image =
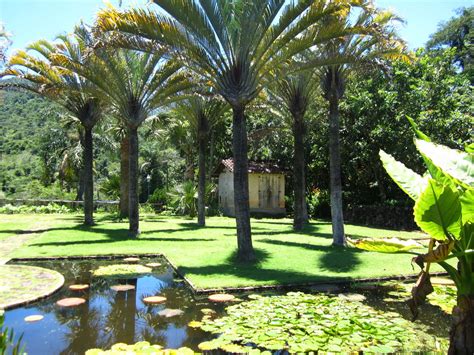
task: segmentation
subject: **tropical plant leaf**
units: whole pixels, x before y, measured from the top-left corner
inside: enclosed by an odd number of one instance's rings
[[[417,124],[414,120],[414,119],[408,116],[406,116],[406,117],[415,133],[418,138],[428,142],[431,142],[431,139],[419,129]]]
[[[410,196],[413,200],[417,200],[417,199],[425,189],[427,185],[427,179],[416,173],[410,169],[406,167],[403,163],[397,161],[390,155],[386,153],[382,150],[380,150],[379,154],[385,169],[390,176],[404,192]]]
[[[415,143],[419,151],[426,160],[428,160],[445,174],[451,177],[458,183],[466,187],[474,187],[474,155],[469,153],[449,148],[448,147],[423,140],[417,139],[416,138]]]
[[[401,252],[405,252],[409,251],[413,249],[422,248],[423,246],[414,240],[401,240],[397,238],[383,239],[370,239],[366,238],[357,240],[353,240],[347,237],[348,242],[353,246],[359,249],[370,251],[389,253]]]
[[[474,189],[468,189],[461,195],[460,199],[462,210],[462,219],[463,225],[469,222],[474,224]]]
[[[429,179],[427,187],[415,204],[414,211],[415,221],[419,227],[433,238],[437,240],[446,240],[450,234],[459,240],[461,229],[461,205],[458,192],[449,186],[443,185],[432,179]]]

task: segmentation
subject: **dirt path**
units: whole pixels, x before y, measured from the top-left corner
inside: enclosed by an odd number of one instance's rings
[[[26,230],[19,234],[14,235],[0,241],[0,265],[6,264],[11,258],[10,255],[17,249],[27,244],[35,238],[39,236],[45,229],[49,227],[52,221],[44,220],[40,220],[33,225],[30,229]]]

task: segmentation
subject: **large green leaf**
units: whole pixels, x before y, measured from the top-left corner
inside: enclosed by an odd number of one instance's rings
[[[418,226],[436,240],[446,240],[448,233],[456,238],[460,238],[461,224],[461,204],[458,192],[449,186],[443,185],[432,179],[430,179],[426,188],[415,203],[414,212],[415,220]]]
[[[474,223],[474,189],[468,189],[461,195],[460,199],[462,210],[462,220],[463,224],[470,222],[470,223]]]
[[[386,253],[405,252],[409,251],[413,249],[421,248],[424,246],[413,240],[401,240],[397,238],[383,239],[370,239],[366,238],[357,240],[352,240],[348,238],[348,242],[353,246],[359,249],[370,251],[381,252]]]
[[[393,158],[392,156],[386,153],[382,150],[380,150],[379,154],[382,161],[385,169],[392,179],[396,182],[398,186],[414,200],[416,200],[425,189],[427,185],[427,179],[424,178]]]
[[[415,143],[418,149],[424,158],[428,160],[445,174],[456,180],[456,182],[467,187],[474,187],[474,155],[469,153],[449,148],[445,146],[419,139],[415,139]]]

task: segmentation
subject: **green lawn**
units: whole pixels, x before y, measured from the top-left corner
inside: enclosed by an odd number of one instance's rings
[[[48,226],[51,222],[55,223],[58,216],[52,215],[26,215],[22,214],[6,215],[0,214],[0,240],[19,234],[30,233],[28,232],[32,230],[37,229],[41,230],[43,226]]]
[[[396,255],[365,252],[353,249],[335,248],[331,246],[331,226],[329,222],[315,221],[301,233],[293,233],[290,219],[276,219],[252,220],[253,240],[260,262],[252,265],[236,263],[234,259],[236,244],[235,223],[233,219],[218,217],[207,218],[207,227],[201,229],[191,220],[185,218],[145,216],[141,223],[141,237],[135,241],[127,238],[127,223],[113,221],[105,215],[96,216],[97,225],[91,228],[80,226],[81,218],[76,215],[57,215],[49,218],[55,218],[55,222],[28,245],[15,251],[13,257],[75,256],[84,255],[119,254],[163,253],[199,288],[285,284],[353,278],[369,278],[413,273],[410,255]],[[346,233],[354,237],[384,237],[419,238],[424,236],[420,233],[400,232],[346,225]],[[10,219],[18,220],[18,216],[3,215],[7,227]],[[19,218],[29,219],[33,216],[23,215]],[[37,215],[33,218],[44,218],[42,215]]]

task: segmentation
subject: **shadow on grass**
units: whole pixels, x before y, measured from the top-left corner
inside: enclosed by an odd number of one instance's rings
[[[263,239],[258,241],[258,242],[289,247],[296,247],[310,250],[323,252],[323,254],[318,256],[317,263],[320,270],[325,270],[335,272],[347,273],[357,268],[362,263],[359,256],[362,252],[353,248],[347,248],[329,245],[321,245],[301,243],[290,241],[286,241],[271,239]]]
[[[179,267],[179,271],[184,274],[191,274],[195,276],[207,276],[220,275],[218,276],[226,275],[233,276],[258,282],[264,282],[270,284],[288,284],[307,283],[317,281],[330,280],[334,280],[334,277],[326,277],[322,275],[318,275],[290,270],[274,269],[263,268],[262,264],[270,257],[270,253],[262,249],[255,248],[257,260],[254,262],[239,262],[237,259],[237,251],[234,251],[222,264],[191,267],[183,266]]]

